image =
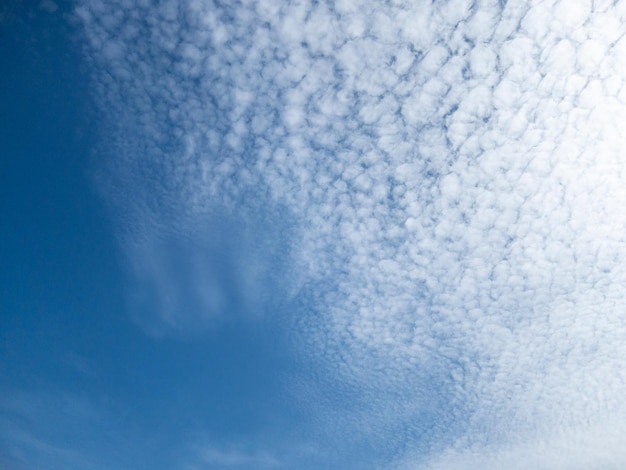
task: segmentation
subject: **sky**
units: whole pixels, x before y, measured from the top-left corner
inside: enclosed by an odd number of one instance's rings
[[[626,1],[400,0],[158,0],[10,0],[0,6],[0,465],[9,470],[52,469],[389,469],[398,470],[621,469],[626,467],[626,340],[626,40]]]

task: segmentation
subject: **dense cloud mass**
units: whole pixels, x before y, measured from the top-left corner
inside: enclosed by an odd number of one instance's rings
[[[221,316],[234,301],[269,311],[282,301],[262,294],[280,285],[278,297],[289,298],[305,354],[315,358],[328,378],[358,391],[361,412],[328,406],[327,414],[345,433],[384,449],[390,466],[401,468],[622,468],[626,459],[619,437],[624,433],[625,358],[626,142],[621,127],[626,120],[626,3],[575,1],[508,2],[504,1],[388,2],[355,1],[123,2],[84,0],[75,12],[83,25],[96,93],[110,126],[103,133],[108,155],[99,179],[120,225],[121,239],[151,310],[141,324],[154,323],[161,332]],[[186,248],[174,268],[161,244],[187,245],[194,247],[208,239],[210,248]],[[229,272],[244,301],[220,286],[222,272]],[[184,288],[167,280],[172,268],[184,272]],[[226,250],[218,234],[226,228],[237,235]],[[214,268],[217,258],[231,268]]]

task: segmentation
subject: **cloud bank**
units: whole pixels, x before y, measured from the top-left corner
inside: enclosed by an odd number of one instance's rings
[[[617,436],[622,432],[625,343],[625,162],[622,124],[626,117],[626,9],[623,3],[546,1],[525,3],[496,1],[392,2],[349,1],[231,2],[168,1],[136,4],[83,0],[77,8],[93,68],[94,90],[109,124],[102,136],[108,159],[99,176],[120,228],[120,236],[138,284],[140,323],[161,332],[222,318],[235,304],[271,313],[286,298],[293,308],[293,322],[306,352],[330,380],[352,390],[363,408],[348,411],[328,404],[327,419],[338,421],[359,440],[377,444],[394,467],[415,468],[511,468],[512,461],[534,461],[537,468],[612,467],[626,464]]]

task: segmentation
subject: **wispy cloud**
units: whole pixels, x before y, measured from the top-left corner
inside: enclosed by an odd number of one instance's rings
[[[230,448],[222,448],[209,445],[201,448],[197,450],[197,463],[192,464],[189,468],[222,468],[226,469],[235,468],[248,468],[269,469],[278,468],[282,466],[279,460],[269,453],[261,451],[255,452],[248,451],[234,447]]]
[[[95,421],[104,422],[102,414],[92,403],[76,395],[57,391],[45,391],[12,390],[3,387],[0,403],[0,440],[3,445],[3,452],[0,456],[0,463],[8,468],[31,468],[36,467],[57,468],[78,467],[87,469],[98,468],[100,463],[75,441],[69,445],[61,436],[72,436],[76,441],[75,428],[79,422],[84,433],[86,427],[92,427]]]
[[[105,191],[115,209],[131,264],[156,316],[145,324],[196,324],[196,317],[213,318],[227,300],[275,288],[305,300],[293,314],[309,353],[337,381],[356,387],[363,405],[379,409],[368,416],[355,412],[374,429],[370,438],[356,420],[346,420],[358,438],[392,442],[399,429],[405,432],[392,451],[400,461],[417,448],[440,469],[452,453],[462,469],[471,467],[473,449],[490,448],[497,468],[505,468],[508,456],[528,453],[533,446],[561,439],[576,441],[578,430],[591,425],[597,434],[613,435],[605,416],[623,416],[624,371],[625,227],[624,142],[626,47],[624,5],[607,2],[386,2],[240,2],[224,6],[213,2],[171,1],[130,8],[121,3],[86,0],[77,8],[94,66],[94,89],[111,123]],[[244,242],[221,245],[222,213],[236,226],[261,211]],[[564,454],[540,454],[537,466],[562,466],[569,462]],[[606,451],[617,465],[624,458],[619,447],[600,447],[598,437],[587,455]],[[202,246],[183,253],[161,248],[163,239],[175,246]],[[222,268],[213,253],[226,254],[230,268]],[[253,295],[248,305],[266,305],[263,296]],[[279,276],[274,277],[277,252],[281,254]],[[232,288],[219,285],[232,272]],[[423,456],[409,465],[427,465]]]

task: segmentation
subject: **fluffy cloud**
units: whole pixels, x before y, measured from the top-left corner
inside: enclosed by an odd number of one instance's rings
[[[111,125],[105,146],[110,154],[103,185],[123,228],[122,238],[140,280],[148,277],[148,298],[168,284],[170,298],[191,298],[202,319],[220,312],[225,292],[213,252],[221,252],[222,214],[255,235],[225,251],[250,253],[259,274],[246,281],[247,265],[237,259],[228,261],[237,291],[260,292],[273,284],[277,252],[283,257],[279,278],[289,285],[281,295],[307,298],[293,315],[308,349],[338,380],[358,384],[364,403],[379,403],[381,412],[362,419],[388,419],[390,432],[406,425],[414,429],[393,451],[410,465],[428,465],[411,459],[411,448],[430,449],[434,468],[450,468],[446,455],[458,456],[460,468],[471,468],[473,449],[488,448],[496,460],[485,466],[505,469],[510,455],[528,455],[536,443],[590,441],[589,456],[604,454],[624,464],[619,445],[599,444],[614,431],[604,416],[624,416],[623,397],[625,275],[625,144],[621,124],[626,117],[626,39],[623,35],[626,7],[608,2],[436,2],[236,2],[227,6],[210,2],[188,1],[133,5],[85,0],[76,10],[94,66],[94,88]],[[179,244],[206,242],[198,253],[182,254],[185,289],[167,276],[179,277],[157,243],[167,233]],[[160,313],[160,322],[184,324],[188,309],[174,303],[170,314]],[[551,459],[569,463],[553,453],[538,456],[537,466],[559,468]],[[594,439],[587,440],[577,431],[592,423]],[[446,401],[409,406],[440,393]],[[268,304],[255,294],[247,305]],[[271,215],[243,223],[261,210]],[[373,434],[372,440],[391,439],[391,434]],[[448,424],[429,434],[437,420]]]

